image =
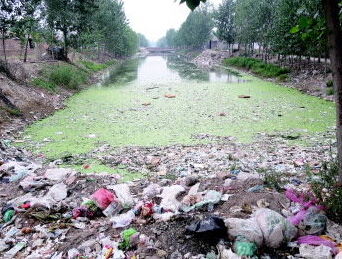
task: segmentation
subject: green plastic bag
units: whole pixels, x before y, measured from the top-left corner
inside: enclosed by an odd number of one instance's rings
[[[252,256],[255,254],[257,250],[257,246],[253,243],[249,242],[245,237],[239,236],[238,236],[233,245],[233,250],[237,255],[242,256]]]
[[[14,216],[15,212],[14,210],[8,210],[4,213],[3,220],[5,222],[9,222],[12,218]]]
[[[118,249],[128,249],[130,245],[130,237],[134,234],[138,232],[134,229],[131,228],[126,230],[122,232],[121,231],[121,236],[123,240],[124,241],[120,243],[118,247],[120,248]]]

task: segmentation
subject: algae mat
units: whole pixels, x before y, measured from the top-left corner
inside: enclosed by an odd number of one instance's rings
[[[86,153],[97,147],[107,144],[118,147],[131,145],[138,146],[156,146],[176,144],[195,144],[211,141],[207,139],[195,138],[199,134],[208,134],[216,136],[231,136],[242,142],[251,142],[256,133],[286,132],[290,131],[305,135],[314,135],[319,132],[324,132],[335,123],[335,111],[334,104],[314,97],[305,95],[296,90],[279,86],[273,83],[245,75],[238,80],[230,82],[210,81],[211,76],[209,72],[203,81],[197,78],[198,69],[194,68],[184,76],[179,72],[184,71],[184,62],[179,70],[175,69],[176,62],[159,57],[150,57],[138,63],[117,78],[130,78],[131,82],[120,80],[107,86],[95,87],[83,91],[73,96],[66,101],[66,109],[57,111],[54,115],[38,122],[27,128],[24,134],[25,141],[24,146],[34,152],[43,154],[47,157],[56,159],[66,154],[79,154]],[[249,99],[238,98],[239,95],[251,95]],[[247,82],[235,83],[244,78]],[[164,95],[174,95],[174,98],[168,98]]]

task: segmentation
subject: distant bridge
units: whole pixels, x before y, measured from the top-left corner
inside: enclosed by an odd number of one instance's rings
[[[150,53],[148,54],[167,54],[174,53],[175,50],[171,48],[166,48],[152,47],[148,47],[144,49]]]

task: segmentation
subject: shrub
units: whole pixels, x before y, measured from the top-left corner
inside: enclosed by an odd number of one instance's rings
[[[328,80],[326,84],[327,87],[333,87],[333,80]]]
[[[250,70],[256,74],[257,74],[264,77],[278,77],[283,80],[286,79],[286,75],[290,72],[290,70],[286,68],[282,68],[276,65],[272,64],[268,64],[261,61],[257,59],[245,57],[232,57],[234,58],[229,58],[224,60],[223,63],[224,65],[233,66]]]
[[[96,63],[89,61],[79,61],[79,63],[83,64],[86,68],[92,71],[96,72],[106,68],[116,63],[116,61],[112,60],[114,61],[109,61],[102,63]]]
[[[45,73],[49,83],[64,87],[70,89],[76,89],[78,88],[80,84],[84,83],[87,79],[87,75],[86,73],[75,68],[69,65],[58,65],[48,69]]]
[[[38,87],[53,91],[55,90],[56,86],[56,85],[45,80],[41,78],[35,78],[32,80],[32,84],[33,84]]]
[[[326,211],[328,217],[333,220],[337,222],[342,222],[342,187],[337,185],[338,175],[338,161],[332,161],[330,162],[324,162],[321,169],[318,173],[311,173],[310,178],[311,176],[311,183],[312,189],[316,197],[322,205],[326,206],[327,210]]]
[[[333,95],[334,93],[334,88],[332,87],[328,87],[326,90],[326,94],[329,95]]]

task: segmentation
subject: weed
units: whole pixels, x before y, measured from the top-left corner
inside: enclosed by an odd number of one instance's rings
[[[104,63],[94,63],[90,61],[79,61],[79,63],[83,64],[86,68],[92,71],[96,72],[106,68],[116,63],[116,61],[108,61]]]
[[[86,73],[75,68],[69,65],[58,65],[49,68],[44,71],[43,72],[49,83],[60,86],[70,89],[76,89],[78,88],[80,84],[85,83],[87,79],[87,75]]]
[[[55,84],[48,82],[45,80],[41,78],[35,78],[30,82],[36,86],[42,88],[53,91],[55,90],[56,86]]]
[[[21,110],[15,109],[14,109],[7,107],[2,108],[9,113],[14,116],[17,116],[18,117],[22,115],[20,111]]]
[[[271,188],[273,188],[279,191],[283,189],[284,184],[286,183],[284,179],[283,181],[284,175],[285,174],[274,171],[262,169],[257,170],[263,180],[265,185]]]
[[[328,80],[326,84],[327,87],[333,87],[333,80]]]
[[[334,93],[334,88],[332,87],[328,87],[326,90],[326,94],[329,95],[333,95]]]
[[[337,185],[338,175],[338,161],[333,161],[329,162],[323,162],[321,169],[318,173],[311,173],[311,183],[312,189],[316,197],[322,205],[326,206],[327,210],[326,211],[328,217],[333,220],[337,222],[342,222],[342,187]]]
[[[283,82],[287,80],[288,79],[288,75],[286,74],[282,74],[278,76],[278,79]]]
[[[282,68],[276,65],[270,64],[265,63],[257,59],[245,57],[232,57],[234,58],[229,58],[224,60],[223,63],[224,65],[233,66],[250,70],[256,74],[257,74],[261,76],[270,78],[271,77],[277,77],[281,80],[285,80],[287,78],[287,74],[291,71],[290,70],[286,68]]]

